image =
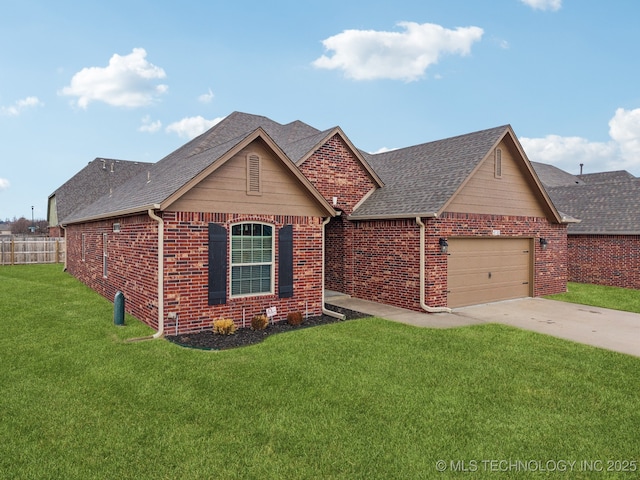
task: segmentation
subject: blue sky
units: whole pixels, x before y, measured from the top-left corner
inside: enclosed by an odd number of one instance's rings
[[[0,220],[24,217],[46,218],[47,196],[96,157],[156,162],[233,111],[264,115],[284,124],[298,119],[322,130],[339,125],[356,146],[370,152],[412,145],[511,123],[530,160],[550,163],[577,174],[583,162],[585,173],[623,168],[640,177],[640,63],[638,59],[640,3],[634,0],[455,0],[283,1],[213,1],[112,0],[108,2],[29,0],[0,0]]]

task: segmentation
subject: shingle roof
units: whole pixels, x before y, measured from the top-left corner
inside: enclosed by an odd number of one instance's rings
[[[511,129],[506,125],[477,132],[378,154],[365,154],[365,158],[384,182],[384,187],[375,191],[352,215],[353,218],[381,217],[393,215],[398,216],[408,216],[434,214],[440,210],[497,142]]]
[[[567,212],[574,217],[579,218],[582,222],[568,225],[568,234],[640,234],[640,179],[632,179],[625,182],[612,182],[548,188],[548,192],[554,202],[560,210]]]
[[[580,177],[571,174],[552,165],[532,161],[531,164],[541,181],[545,187],[552,187],[563,186],[580,185],[585,183]]]
[[[620,182],[620,181],[625,182],[636,178],[632,174],[625,170],[617,170],[619,171],[603,172],[594,173],[579,175],[578,177],[586,183],[591,184],[601,183]]]
[[[538,162],[531,162],[534,167],[552,200],[559,210],[581,220],[580,223],[568,224],[568,234],[640,234],[640,180],[626,171],[600,172],[575,176],[556,167]]]
[[[330,134],[342,131],[337,127],[321,131],[299,121],[283,125],[262,116],[234,112],[209,130],[174,151],[155,164],[146,164],[143,172],[133,177],[86,207],[72,213],[64,220],[69,223],[142,211],[160,205],[222,158],[235,147],[261,128],[294,163],[301,161]],[[353,218],[425,216],[438,213],[495,145],[509,132],[513,134],[510,126],[507,125],[375,155],[358,151],[366,168],[381,187],[376,190],[352,213]]]
[[[108,195],[110,191],[125,183],[131,178],[141,172],[146,170],[153,164],[145,162],[138,162],[123,160],[99,158],[92,161],[53,193],[49,197],[55,196],[58,223],[63,222],[80,208],[91,204],[104,195]]]
[[[150,207],[161,203],[194,178],[257,129],[262,128],[282,149],[293,162],[306,153],[305,148],[315,145],[319,140],[323,132],[298,121],[282,125],[265,117],[238,112],[234,112],[209,130],[190,141],[154,164],[150,164],[145,171],[113,190],[112,194],[103,195],[99,200],[75,212],[66,219],[67,223]]]

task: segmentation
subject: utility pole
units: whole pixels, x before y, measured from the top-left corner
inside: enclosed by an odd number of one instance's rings
[[[32,220],[31,233],[34,234],[35,234],[35,230],[34,213],[34,206],[31,206],[32,214]]]

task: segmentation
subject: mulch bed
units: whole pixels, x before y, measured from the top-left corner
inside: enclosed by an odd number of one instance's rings
[[[208,350],[222,350],[236,348],[250,345],[258,343],[262,341],[270,335],[339,322],[342,320],[326,315],[306,318],[301,325],[295,326],[289,325],[286,320],[271,324],[264,330],[253,330],[249,328],[240,328],[232,335],[219,335],[215,334],[210,330],[184,334],[174,336],[164,335],[167,340],[184,347],[194,348]],[[355,311],[334,306],[327,306],[328,309],[345,315],[347,320],[369,317],[370,315]]]

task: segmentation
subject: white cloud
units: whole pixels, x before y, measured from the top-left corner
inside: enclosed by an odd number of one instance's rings
[[[616,145],[611,142],[593,142],[581,137],[564,137],[556,135],[548,135],[543,138],[529,138],[523,137],[519,139],[528,157],[532,161],[551,164],[571,173],[579,173],[579,163],[582,163],[592,171],[597,170],[604,170],[597,165],[603,165],[610,161],[617,154]]]
[[[151,104],[162,94],[167,92],[169,86],[162,84],[156,84],[155,80],[166,78],[165,70],[150,63],[146,59],[147,52],[142,48],[134,48],[131,54],[123,56],[116,54],[112,56],[107,67],[87,67],[78,72],[72,77],[70,86],[64,87],[60,93],[69,96],[77,97],[77,105],[85,110],[91,101],[101,101],[113,106],[126,107],[139,107]]]
[[[377,154],[389,152],[395,150],[396,150],[396,148],[392,148],[382,147],[376,151],[372,152],[368,152],[371,154]]]
[[[547,10],[556,11],[560,9],[562,5],[562,0],[521,0],[521,2],[529,6],[534,9],[541,10]]]
[[[359,80],[366,80],[386,78],[414,81],[422,77],[428,67],[438,62],[440,55],[447,54],[469,55],[472,44],[480,40],[484,32],[480,27],[459,27],[454,30],[447,29],[439,25],[427,23],[421,24],[413,22],[401,22],[397,24],[405,31],[395,32],[364,30],[346,30],[339,34],[329,37],[322,42],[326,50],[334,52],[332,56],[323,55],[314,61],[313,65],[318,68],[343,70],[348,78]]]
[[[619,159],[615,160],[614,164],[621,168],[636,168],[640,167],[640,108],[628,111],[622,108],[618,108],[614,116],[609,122],[609,134],[613,140],[619,147],[620,152]]]
[[[10,187],[10,183],[9,180],[2,178],[0,178],[0,191],[8,189]]]
[[[163,123],[159,120],[155,121],[151,121],[150,115],[146,115],[142,120],[142,124],[138,130],[144,132],[154,133],[161,129]]]
[[[198,101],[202,103],[209,103],[213,100],[214,96],[213,92],[209,88],[208,93],[203,94],[198,97]]]
[[[44,105],[37,97],[33,96],[29,96],[24,99],[16,101],[13,105],[6,107],[0,107],[0,112],[4,115],[13,116],[17,116],[21,114],[25,109],[38,107]]]
[[[609,133],[611,140],[604,142],[592,142],[582,137],[564,137],[556,135],[549,135],[543,138],[520,138],[521,143],[530,160],[554,165],[572,173],[579,173],[579,163],[585,164],[584,173],[601,171],[625,169],[640,174],[640,109],[628,110],[618,108],[609,123]]]
[[[221,121],[224,117],[216,118],[212,120],[208,120],[199,115],[195,117],[189,117],[173,123],[167,126],[165,130],[170,133],[177,133],[182,138],[192,139],[209,129],[213,126]]]

